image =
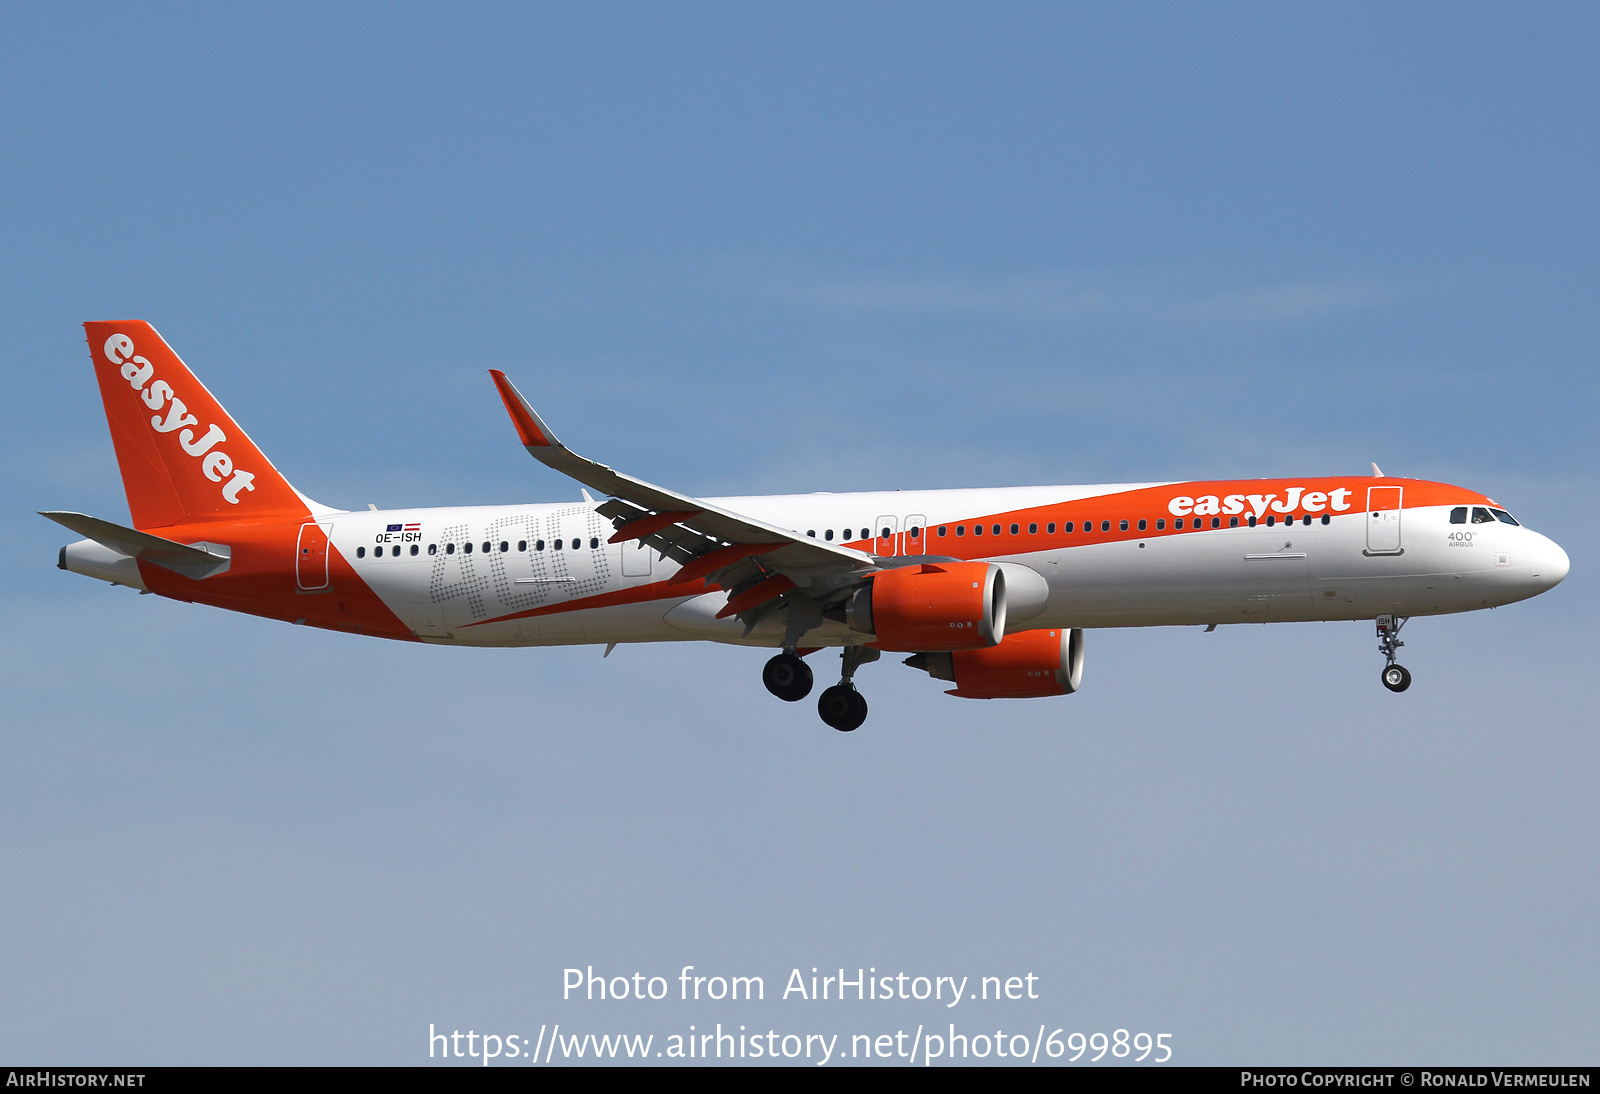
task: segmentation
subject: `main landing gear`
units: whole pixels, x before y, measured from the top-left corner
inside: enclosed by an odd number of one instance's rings
[[[1410,617],[1380,615],[1375,618],[1380,653],[1385,656],[1386,664],[1381,674],[1382,683],[1389,690],[1396,693],[1403,692],[1409,688],[1412,679],[1411,674],[1407,669],[1396,663],[1397,650],[1405,644],[1398,639],[1398,633]]]
[[[853,680],[854,673],[863,664],[878,660],[881,656],[880,651],[862,646],[847,646],[842,652],[842,670],[840,682],[824,690],[819,698],[818,711],[824,723],[842,732],[853,731],[863,724],[868,712],[867,700],[856,690]],[[814,686],[812,669],[790,648],[770,659],[764,667],[762,675],[764,685],[775,696],[787,702],[796,702],[806,697]]]
[[[819,715],[824,723],[841,732],[852,732],[865,722],[869,708],[864,697],[857,691],[853,682],[853,675],[860,665],[878,660],[881,656],[881,651],[858,645],[845,647],[842,652],[842,674],[840,683],[826,689],[819,698],[818,707]]]
[[[797,702],[809,694],[813,685],[813,673],[808,664],[793,652],[788,650],[770,659],[764,667],[762,675],[763,683],[773,695],[786,702]]]

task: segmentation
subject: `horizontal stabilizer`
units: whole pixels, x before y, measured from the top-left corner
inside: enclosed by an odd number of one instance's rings
[[[180,543],[79,513],[65,512],[40,512],[43,516],[118,553],[165,568],[196,581],[224,571],[229,567],[231,551],[227,546],[209,543],[190,545]]]

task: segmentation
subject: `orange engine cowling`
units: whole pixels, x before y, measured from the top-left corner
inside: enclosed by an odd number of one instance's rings
[[[874,646],[887,651],[946,651],[979,649],[996,645],[1004,635],[1006,613],[1004,573],[997,565],[979,562],[942,562],[907,566],[883,571],[852,597],[846,609],[846,621],[854,630],[875,635]]]
[[[1082,629],[1042,629],[1011,634],[993,648],[948,652],[928,652],[906,659],[905,664],[925,670],[934,678],[952,681],[958,686],[946,694],[978,699],[1043,697],[1073,693],[1081,682],[1084,652]]]

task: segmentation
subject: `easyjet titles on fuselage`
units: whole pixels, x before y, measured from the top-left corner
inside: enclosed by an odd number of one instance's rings
[[[1174,497],[1168,503],[1168,510],[1173,516],[1238,515],[1244,513],[1248,507],[1256,518],[1262,518],[1269,511],[1286,515],[1301,510],[1313,514],[1325,511],[1344,512],[1353,508],[1348,499],[1354,491],[1341,487],[1326,492],[1308,491],[1303,487],[1285,487],[1285,496],[1280,501],[1277,494],[1230,494],[1220,498],[1215,495],[1204,495],[1197,498],[1185,495]]]

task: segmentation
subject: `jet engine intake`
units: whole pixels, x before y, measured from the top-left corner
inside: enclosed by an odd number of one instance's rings
[[[958,685],[946,694],[975,699],[1028,698],[1070,694],[1081,684],[1084,654],[1083,630],[1079,629],[1042,629],[1011,634],[995,647],[945,652],[922,652],[904,660],[905,665],[928,672],[930,676]]]
[[[882,571],[852,596],[845,608],[845,621],[853,630],[875,635],[874,646],[887,651],[943,651],[979,649],[996,645],[1004,635],[1006,620],[1006,578],[998,565],[980,562],[939,562],[906,566]]]

